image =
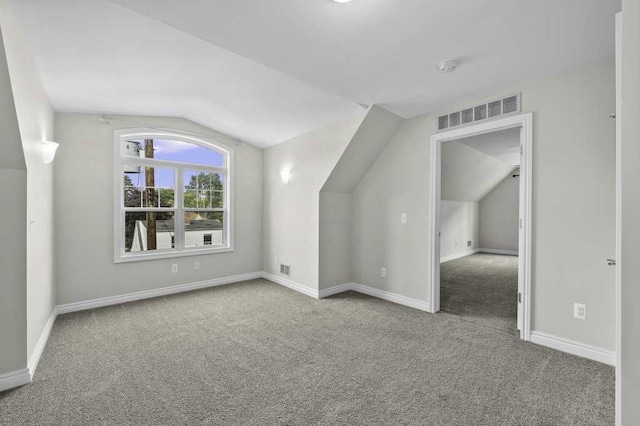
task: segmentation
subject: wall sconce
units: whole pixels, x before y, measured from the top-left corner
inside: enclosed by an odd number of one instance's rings
[[[49,141],[44,141],[43,144],[43,150],[42,152],[43,156],[43,160],[45,164],[50,164],[54,160],[57,149],[59,146],[59,144],[55,142]]]
[[[283,170],[281,171],[280,172],[281,178],[283,183],[286,184],[289,182],[291,175],[290,171],[288,170]]]

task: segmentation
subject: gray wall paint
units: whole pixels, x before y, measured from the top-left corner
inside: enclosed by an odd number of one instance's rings
[[[450,141],[442,144],[441,157],[441,196],[442,200],[459,201],[479,201],[486,195],[513,170],[513,166],[456,141]]]
[[[5,40],[5,24],[9,18],[7,14],[7,7],[5,2],[0,2],[0,28],[2,32],[0,40],[0,126],[2,133],[2,154],[0,157],[0,168],[13,169],[26,169],[26,164],[23,151],[19,129],[16,111],[5,50],[7,42]]]
[[[351,229],[352,207],[352,197],[350,193],[335,193],[322,191],[320,195],[320,248],[319,289],[325,289],[333,286],[351,282]]]
[[[441,260],[445,257],[462,253],[479,247],[480,218],[479,213],[479,202],[474,202],[441,200],[441,233],[440,242],[441,246],[440,251]],[[471,246],[467,246],[468,241],[471,241]]]
[[[462,102],[443,111],[453,110],[521,90],[523,112],[534,111],[533,146],[533,302],[532,329],[538,331],[608,349],[614,349],[614,273],[604,260],[614,253],[614,185],[615,127],[609,116],[614,109],[614,60],[607,60],[538,81],[507,88],[484,98]],[[429,136],[435,132],[435,113],[406,120],[355,189],[353,195],[353,278],[357,282],[428,302],[428,240]],[[574,320],[572,314],[573,302],[587,303],[589,313],[586,321]],[[400,224],[400,212],[407,212],[409,220],[406,225]],[[386,280],[380,277],[380,266],[390,268]],[[385,233],[374,232],[382,227]]]
[[[373,105],[368,110],[365,116],[341,157],[323,186],[322,191],[350,193],[355,187],[389,141],[404,120],[400,117],[380,107]]]
[[[2,27],[18,122],[27,168],[27,217],[34,222],[26,228],[27,244],[27,358],[31,356],[55,305],[53,237],[53,164],[44,164],[42,156],[42,140],[52,140],[54,131],[54,112],[28,49],[10,9],[2,13]]]
[[[118,129],[142,127],[116,121],[100,123],[96,114],[56,114],[56,140],[61,144],[56,161],[55,176],[55,207],[58,303],[63,304],[240,274],[261,271],[262,223],[263,151],[249,145],[236,146],[235,140],[209,129],[182,119],[145,117],[125,117],[127,119],[173,129],[207,135],[235,149],[235,252],[117,264],[113,264],[113,217],[114,211],[113,188],[113,132]],[[170,266],[175,263],[179,265],[179,273],[172,275]],[[194,270],[195,260],[200,261],[200,270]]]
[[[640,3],[636,1],[623,0],[622,81],[622,213],[622,256],[621,260],[622,276],[621,312],[622,318],[621,379],[622,399],[622,425],[637,424],[640,414],[640,364],[637,357],[640,352],[640,311],[637,307],[637,302],[640,298],[640,287],[639,283],[640,271],[640,238],[640,224],[637,219],[640,215],[640,168],[638,162],[640,155],[640,120],[640,43]]]
[[[479,243],[481,248],[515,251],[519,250],[519,178],[513,178],[512,175],[519,173],[519,168],[505,178],[488,194],[479,202]]]
[[[376,106],[371,106],[347,146],[322,188],[320,196],[320,241],[319,264],[319,290],[346,283],[351,282],[351,249],[352,191],[395,133],[404,120],[391,112]],[[382,228],[377,232],[385,232]]]
[[[427,301],[428,268],[426,268],[428,247],[428,219],[429,135],[435,131],[431,118],[422,117],[406,120],[353,191],[352,250],[353,267],[352,274],[354,282],[421,300]],[[380,267],[388,268],[387,279],[380,277]],[[401,213],[408,213],[407,224],[401,224]]]
[[[0,199],[12,201],[0,203],[0,241],[12,243],[0,249],[0,269],[2,273],[2,279],[0,287],[0,340],[2,347],[0,351],[0,375],[25,368],[27,364],[27,327],[26,294],[26,208],[27,175],[26,170],[0,168]],[[9,144],[3,133],[1,143],[3,148]],[[0,96],[4,99],[5,91]],[[0,132],[4,133],[4,128]]]
[[[265,198],[264,223],[263,267],[266,272],[280,275],[279,267],[275,262],[275,257],[282,263],[291,265],[290,279],[302,285],[315,289],[319,287],[320,213],[320,191],[332,171],[364,118],[364,110],[362,115],[348,121],[323,128],[297,137],[264,150],[264,194]],[[291,171],[291,178],[288,184],[281,182],[280,171],[285,169]]]

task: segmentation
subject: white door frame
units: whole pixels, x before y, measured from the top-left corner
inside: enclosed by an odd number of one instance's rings
[[[525,113],[445,131],[432,135],[430,141],[430,251],[430,257],[429,261],[431,270],[429,287],[431,312],[436,314],[440,309],[440,236],[441,160],[441,149],[442,143],[462,138],[513,128],[521,128],[520,138],[521,142],[520,189],[520,224],[521,228],[519,246],[519,310],[520,337],[525,340],[530,340],[531,324],[531,247],[532,171],[532,161],[533,117],[532,113]]]
[[[615,35],[616,45],[615,65],[616,69],[616,175],[616,197],[615,258],[616,262],[615,281],[615,286],[616,294],[615,298],[616,318],[616,361],[615,384],[615,424],[618,426],[622,424],[622,372],[621,365],[622,343],[622,314],[621,310],[622,298],[622,271],[621,267],[622,257],[622,232],[621,223],[622,201],[622,178],[621,174],[622,158],[622,105],[621,101],[622,91],[622,39],[623,13],[619,12],[615,17],[616,29]]]

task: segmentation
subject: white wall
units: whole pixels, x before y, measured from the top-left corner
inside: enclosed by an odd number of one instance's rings
[[[507,88],[484,98],[459,103],[442,111],[448,111],[521,90],[523,112],[534,112],[533,145],[533,307],[532,329],[607,349],[614,350],[614,271],[605,262],[614,253],[614,179],[615,127],[609,116],[614,110],[614,67],[611,59],[541,80]],[[355,189],[353,195],[353,240],[354,281],[428,302],[429,265],[428,240],[429,136],[435,132],[436,113],[420,116],[406,121]],[[574,320],[572,314],[573,302],[587,303],[589,314],[586,321]],[[387,279],[379,277],[380,266],[389,267]],[[408,224],[402,225],[399,220],[401,211],[408,213]],[[374,232],[382,228],[385,232]]]
[[[514,251],[518,252],[519,246],[519,186],[520,182],[519,178],[514,178],[512,174],[519,174],[519,169],[516,169],[506,177],[488,194],[479,202],[479,243],[481,248]]]
[[[441,155],[441,196],[442,200],[461,201],[479,201],[486,195],[513,170],[514,166],[497,159],[456,141],[449,141],[442,144]]]
[[[448,258],[475,249],[479,247],[480,218],[479,213],[479,203],[470,201],[455,201],[441,200],[441,235],[440,239],[441,247],[440,253],[442,262]],[[471,246],[468,246],[468,241],[471,241]]]
[[[0,204],[0,241],[6,242],[0,246],[0,269],[2,276],[0,283],[0,374],[10,373],[26,367],[27,352],[26,287],[26,193],[27,183],[26,166],[22,149],[18,123],[4,47],[4,28],[3,23],[6,11],[4,3],[0,3],[2,34],[0,34],[0,148],[2,152],[0,159],[0,200],[11,200]]]
[[[263,184],[263,151],[250,145],[236,146],[235,140],[212,130],[183,119],[151,117],[126,117],[126,119],[147,124],[206,135],[230,146],[235,150],[235,252],[117,264],[113,263],[113,131],[134,127],[130,124],[114,121],[107,124],[98,121],[99,115],[58,113],[56,117],[56,140],[61,144],[56,161],[55,176],[55,207],[58,303],[63,304],[252,272],[261,271]],[[175,263],[179,265],[179,272],[172,275],[170,266]],[[200,264],[200,270],[193,269],[196,259]]]
[[[303,135],[264,150],[264,231],[263,266],[265,271],[275,274],[280,274],[279,267],[275,262],[276,256],[279,263],[290,265],[290,279],[300,284],[317,290],[319,285],[320,215],[320,191],[332,171],[364,118],[364,110],[362,115],[348,121],[323,128]],[[291,171],[291,177],[288,185],[281,182],[280,171],[285,169]]]
[[[319,290],[351,282],[351,238],[352,198],[350,193],[323,192],[320,195],[320,226],[319,239],[320,245]],[[382,228],[377,232],[383,232]]]
[[[2,273],[2,279],[0,287],[0,375],[25,368],[27,364],[27,330],[26,287],[26,232],[25,228],[27,176],[26,170],[0,168],[0,199],[12,201],[0,203],[0,241],[6,242],[0,250],[0,269]],[[4,129],[0,129],[2,140],[1,144],[2,148],[8,144],[5,138]],[[0,64],[0,80],[3,68]]]
[[[622,319],[621,377],[622,403],[622,425],[630,425],[637,424],[640,414],[640,364],[637,357],[640,352],[640,311],[637,306],[637,302],[640,298],[640,287],[639,283],[640,271],[640,238],[640,223],[638,219],[640,215],[640,136],[640,65],[640,3],[635,0],[623,0],[622,73],[622,153],[622,166],[621,170],[622,184],[622,257],[620,261],[622,276]]]
[[[55,306],[53,237],[53,164],[45,165],[42,158],[42,141],[53,139],[54,123],[54,112],[28,49],[14,18],[10,5],[5,2],[2,11],[2,27],[17,116],[27,169],[27,215],[33,223],[27,227],[26,220],[21,224],[27,239],[27,356],[30,357]]]

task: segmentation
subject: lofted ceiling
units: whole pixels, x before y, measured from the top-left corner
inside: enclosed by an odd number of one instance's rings
[[[13,2],[45,87],[55,110],[62,111],[171,116],[183,117],[264,148],[309,131],[363,113],[363,108],[356,103],[325,92],[284,74],[106,0],[23,0]]]
[[[479,202],[515,169],[516,167],[462,143],[458,140],[442,143],[441,172],[441,200]]]
[[[347,4],[325,0],[14,0],[54,107],[63,110],[183,116],[261,146],[268,146],[334,121],[351,118],[363,104],[377,104],[405,118],[442,108],[463,99],[485,94],[522,81],[538,78],[612,56],[614,52],[614,14],[621,9],[620,0],[354,0]],[[444,59],[457,59],[461,66],[452,74],[440,74],[437,64]]]
[[[520,165],[520,128],[514,128],[487,133],[456,140],[458,142],[510,165],[516,166]]]

